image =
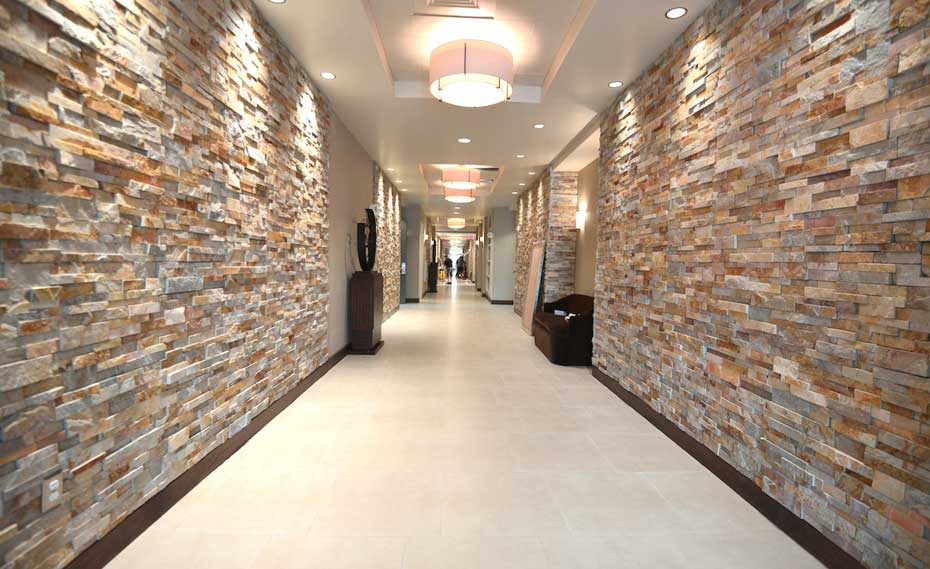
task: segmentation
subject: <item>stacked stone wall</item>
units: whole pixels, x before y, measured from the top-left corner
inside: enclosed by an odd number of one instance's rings
[[[577,206],[577,173],[553,172],[546,170],[535,185],[520,195],[517,204],[516,248],[514,266],[514,311],[522,316],[528,285],[529,271],[533,247],[538,242],[545,242],[545,251],[541,290],[543,302],[551,302],[572,293],[574,289],[575,249],[577,235],[574,229]]]
[[[329,109],[298,63],[250,3],[239,0],[172,1],[72,0],[18,2],[2,0],[0,4],[0,343],[0,481],[3,523],[0,529],[0,556],[3,567],[61,567],[324,363],[327,352],[327,209]],[[42,513],[42,481],[58,476],[63,480],[61,503]]]
[[[595,353],[595,365],[751,478],[766,492],[872,568],[926,568],[930,562],[930,254],[930,4],[925,1],[720,1],[714,4],[621,95],[604,119],[601,142]]]
[[[376,164],[375,167],[373,195],[377,220],[378,244],[375,270],[382,273],[383,281],[383,308],[385,319],[398,310],[400,301],[400,275],[401,263],[400,240],[401,203],[400,194]]]

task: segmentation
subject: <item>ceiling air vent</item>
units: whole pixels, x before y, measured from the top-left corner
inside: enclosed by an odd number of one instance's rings
[[[428,6],[431,8],[450,8],[473,9],[479,9],[479,4],[478,0],[428,0]]]
[[[414,14],[422,16],[439,16],[489,19],[494,17],[497,0],[414,0]]]

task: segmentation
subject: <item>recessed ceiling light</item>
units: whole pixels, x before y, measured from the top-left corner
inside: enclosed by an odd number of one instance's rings
[[[332,80],[336,78],[336,75],[331,72],[325,71],[320,74],[320,75],[323,79],[328,80]]]
[[[458,142],[463,144],[467,144],[471,142],[471,139],[463,137],[458,139]]]
[[[517,153],[516,158],[520,159],[525,158],[525,155],[523,154],[518,154]]]
[[[528,172],[529,175],[535,175],[535,172],[533,171]]]
[[[545,125],[542,123],[537,123],[532,126],[536,129],[540,129],[545,128]]]
[[[403,192],[407,192],[409,190],[405,188],[400,190]]]
[[[513,191],[512,193],[513,195],[517,195],[518,193],[517,191]]]
[[[395,171],[395,168],[387,168],[387,171],[391,172]]]
[[[682,7],[677,7],[670,9],[665,13],[665,17],[669,19],[677,19],[683,17],[687,13],[687,9]]]
[[[285,0],[268,0],[273,4],[283,4],[287,1]]]
[[[396,179],[396,183],[403,183],[403,180],[398,179],[397,181]]]
[[[611,88],[618,88],[622,87],[624,83],[621,81],[612,81],[607,84]]]
[[[524,186],[527,184],[523,183],[519,183],[519,186],[523,187]]]

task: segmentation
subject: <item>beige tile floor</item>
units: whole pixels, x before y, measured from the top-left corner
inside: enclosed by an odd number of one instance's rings
[[[420,304],[405,305],[384,327],[385,347],[376,357],[348,356],[109,564],[110,569],[179,568],[464,569],[773,568],[801,569],[823,567],[696,462],[591,377],[588,369],[552,367],[536,349],[509,306],[492,306],[467,285],[443,288]]]

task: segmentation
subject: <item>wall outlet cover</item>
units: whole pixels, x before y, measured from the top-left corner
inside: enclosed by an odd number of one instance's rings
[[[63,495],[63,484],[62,475],[60,474],[45,480],[42,487],[42,512],[44,513],[59,505],[62,501]]]

